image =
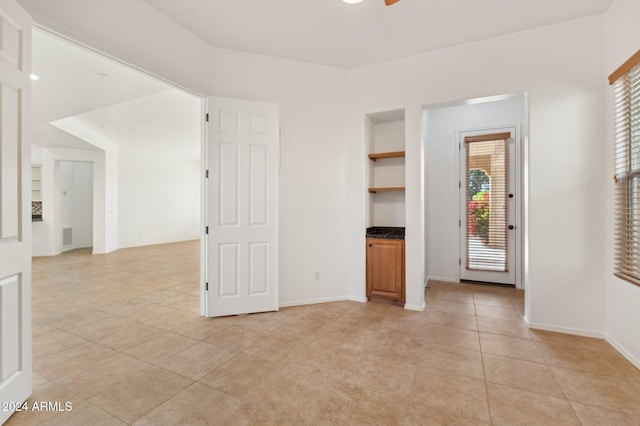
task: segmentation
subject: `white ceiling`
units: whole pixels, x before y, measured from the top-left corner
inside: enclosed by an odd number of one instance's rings
[[[50,124],[70,119],[79,120],[94,131],[117,145],[140,150],[148,149],[172,155],[199,158],[200,134],[200,100],[175,89],[158,80],[36,28],[33,33],[32,70],[40,79],[32,82],[32,140],[38,145],[87,149],[98,149],[88,141],[83,141]]]
[[[65,128],[65,121],[72,121],[75,127],[78,123],[99,133],[101,137],[116,142],[119,146],[130,150],[147,151],[169,156],[196,159],[200,158],[200,102],[192,96],[169,89],[161,92],[141,97],[53,122],[54,126]]]
[[[350,5],[336,0],[144,0],[216,47],[237,50],[342,68],[360,67],[418,53],[604,12],[613,0],[403,0],[391,7],[384,6],[383,0],[364,0],[361,4]],[[200,100],[114,61],[36,28],[33,39],[33,71],[41,79],[32,83],[32,109],[33,139],[36,144],[91,149],[96,147],[50,124],[72,118],[115,142],[136,149],[164,149],[169,155],[199,156]]]
[[[388,8],[382,0],[365,0],[359,4],[350,5],[337,0],[147,0],[145,1],[216,47],[255,53],[342,68],[349,68],[365,66],[427,51],[434,50],[577,18],[603,13],[614,0],[403,0]]]

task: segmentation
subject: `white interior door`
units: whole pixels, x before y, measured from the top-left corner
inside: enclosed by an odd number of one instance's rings
[[[27,129],[25,120],[28,116],[31,36],[31,19],[15,0],[0,0],[0,405],[0,423],[4,422],[15,410],[17,404],[25,401],[32,391],[31,318],[31,171],[29,142],[25,137]]]
[[[206,252],[205,279],[207,283],[206,290],[206,316],[221,316],[278,310],[278,215],[279,119],[279,107],[274,104],[219,98],[208,98],[207,156],[206,205]]]
[[[60,213],[61,229],[60,227],[61,242],[60,251],[62,252],[79,248],[91,247],[93,242],[93,163],[84,161],[59,161],[57,169],[59,178],[60,188],[59,195],[61,208]]]
[[[517,129],[513,127],[460,133],[460,154],[460,279],[493,283],[516,285],[517,269],[517,255],[519,248],[517,218],[518,199],[516,142],[518,138]]]

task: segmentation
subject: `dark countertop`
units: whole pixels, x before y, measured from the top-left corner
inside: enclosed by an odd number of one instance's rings
[[[369,227],[366,231],[366,238],[387,239],[404,240],[405,234],[405,227]]]

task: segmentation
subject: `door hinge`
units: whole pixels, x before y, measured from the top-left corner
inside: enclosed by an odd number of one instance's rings
[[[209,113],[206,113],[205,119],[207,123],[208,121],[209,123]]]
[[[209,228],[207,225],[205,228],[205,234],[209,235],[208,234],[209,232]]]
[[[461,227],[461,219],[459,219],[459,227]]]
[[[459,150],[461,150],[461,143],[459,143]]]
[[[205,175],[206,178],[209,178],[209,170],[206,170]]]
[[[459,257],[459,266],[461,266],[461,260]]]
[[[209,285],[207,281],[205,284],[205,291],[208,291],[209,289]]]
[[[461,181],[459,181],[459,189],[461,189]]]

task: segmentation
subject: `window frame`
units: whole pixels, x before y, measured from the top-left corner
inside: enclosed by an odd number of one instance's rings
[[[614,191],[614,275],[635,285],[640,286],[640,50],[609,76],[609,84],[614,86]]]

